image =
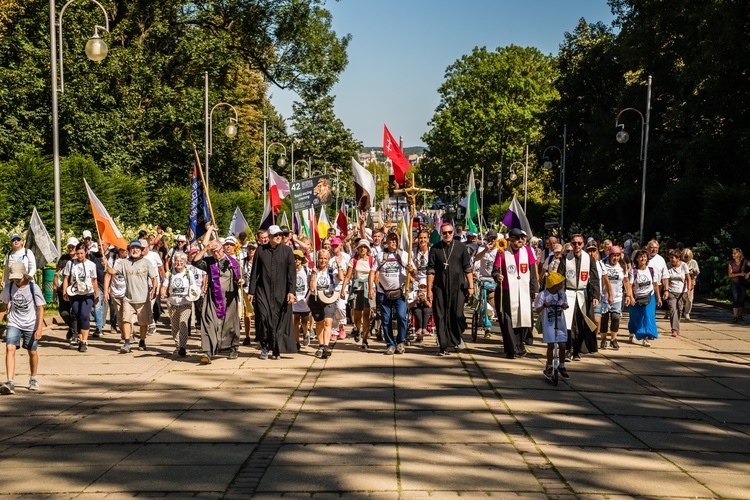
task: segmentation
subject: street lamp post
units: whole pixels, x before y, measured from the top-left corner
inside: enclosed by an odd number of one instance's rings
[[[341,169],[331,166],[330,169],[336,173],[336,177],[335,181],[336,185],[336,208],[338,211],[339,205],[339,191],[340,187],[339,182],[339,175],[341,171]]]
[[[205,73],[204,98],[205,120],[205,143],[206,143],[204,164],[205,162],[205,181],[207,191],[209,187],[209,159],[213,152],[213,113],[219,107],[228,107],[234,112],[234,118],[230,118],[228,124],[223,131],[228,138],[233,139],[238,134],[238,113],[234,106],[225,102],[218,103],[209,110],[209,78],[207,70]]]
[[[542,156],[544,160],[543,166],[547,169],[551,169],[553,165],[547,155],[547,151],[551,149],[555,150],[560,154],[561,160],[561,208],[559,228],[561,238],[563,236],[564,220],[565,181],[566,151],[567,125],[564,125],[563,142],[562,150],[556,146],[549,146],[543,151]]]
[[[513,181],[518,178],[517,177],[516,173],[513,168],[514,166],[519,167],[524,170],[524,190],[526,187],[527,176],[526,173],[527,172],[526,165],[522,162],[516,161],[511,163],[510,168],[510,180]],[[524,213],[526,210],[526,192],[524,192]]]
[[[61,249],[61,203],[60,180],[59,135],[58,104],[58,93],[64,93],[63,35],[62,22],[64,13],[68,6],[76,0],[69,0],[62,8],[58,18],[56,14],[56,0],[50,0],[49,5],[51,61],[52,109],[53,171],[55,222],[55,243],[59,253]],[[108,51],[107,44],[99,37],[99,29],[109,32],[109,20],[105,8],[96,0],[90,0],[102,10],[105,20],[105,26],[95,25],[93,35],[86,44],[85,49],[86,56],[93,61],[98,62],[106,58]],[[58,52],[57,47],[59,31],[59,55],[60,85],[58,90]]]
[[[620,116],[627,111],[634,111],[640,116],[642,125],[641,132],[641,139],[640,158],[643,162],[642,173],[642,187],[641,200],[640,223],[640,240],[643,241],[644,235],[645,204],[646,196],[646,185],[647,163],[648,144],[651,106],[651,96],[652,76],[648,76],[646,111],[645,119],[641,112],[634,108],[627,108],[620,111],[616,118],[616,128],[620,129],[616,135],[617,142],[621,144],[628,142],[629,138],[629,134],[625,130],[625,125],[619,122]]]

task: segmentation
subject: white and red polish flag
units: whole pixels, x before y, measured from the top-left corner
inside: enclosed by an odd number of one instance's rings
[[[273,170],[269,168],[269,175],[270,179],[269,186],[269,197],[272,209],[274,213],[279,213],[283,199],[290,195],[290,189],[288,181]]]

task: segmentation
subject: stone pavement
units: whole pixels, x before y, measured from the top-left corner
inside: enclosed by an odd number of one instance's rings
[[[498,496],[508,498],[750,498],[750,327],[731,324],[728,310],[698,304],[679,338],[670,338],[666,320],[658,320],[663,335],[648,348],[623,342],[620,351],[607,350],[568,364],[571,378],[555,387],[543,380],[544,346],[535,343],[525,359],[506,360],[498,338],[480,341],[459,354],[438,358],[432,340],[401,355],[384,357],[381,344],[373,342],[371,352],[360,352],[349,337],[337,343],[330,360],[316,360],[311,346],[302,354],[262,362],[255,348],[242,347],[239,361],[218,358],[212,365],[199,366],[196,350],[186,359],[174,358],[171,338],[163,326],[149,341],[149,351],[118,355],[118,339],[113,333],[92,342],[86,355],[67,348],[62,329],[50,329],[41,350],[40,393],[27,392],[28,368],[26,354],[19,354],[16,396],[0,396],[0,498],[117,498],[137,496],[220,498],[313,498]],[[198,340],[193,335],[189,347],[198,349]]]

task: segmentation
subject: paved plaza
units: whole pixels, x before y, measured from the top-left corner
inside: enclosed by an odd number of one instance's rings
[[[85,355],[67,347],[61,327],[50,327],[42,345],[38,393],[27,392],[28,358],[19,352],[16,395],[0,397],[0,498],[122,498],[136,496],[219,498],[499,497],[510,498],[750,498],[750,327],[730,324],[730,311],[698,303],[680,338],[670,338],[667,320],[658,320],[662,336],[649,348],[622,341],[620,351],[607,350],[568,364],[571,378],[555,387],[543,380],[544,346],[535,343],[526,359],[505,360],[498,336],[472,345],[460,353],[437,358],[434,337],[398,356],[384,356],[381,343],[373,342],[370,352],[361,352],[349,337],[336,343],[331,359],[315,359],[313,346],[279,360],[261,360],[255,347],[242,347],[239,360],[218,359],[208,366],[198,365],[199,338],[191,336],[189,357],[176,358],[166,326],[149,339],[149,351],[118,355],[118,334],[92,340]]]

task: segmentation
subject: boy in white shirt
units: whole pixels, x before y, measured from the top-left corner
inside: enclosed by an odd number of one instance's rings
[[[14,262],[10,267],[8,275],[9,283],[0,293],[0,300],[4,303],[9,305],[6,335],[6,368],[8,380],[0,386],[0,393],[5,395],[14,394],[15,356],[16,350],[22,346],[28,351],[30,368],[30,379],[28,387],[29,391],[39,391],[39,385],[36,377],[39,358],[37,347],[43,333],[43,322],[45,301],[41,290],[31,282],[31,277],[27,272],[23,262]],[[5,314],[1,312],[0,317],[0,322]]]

